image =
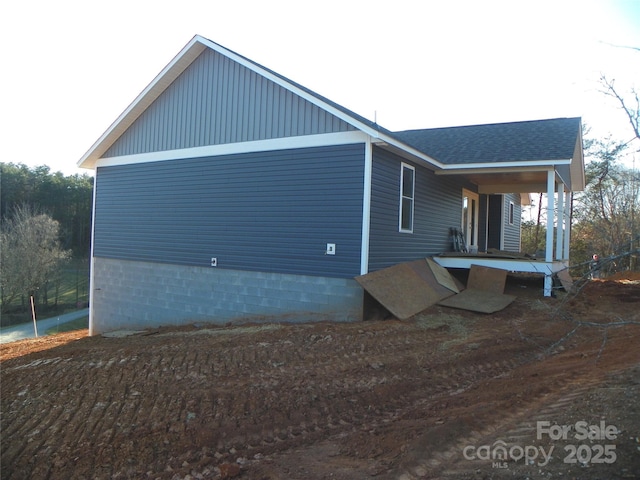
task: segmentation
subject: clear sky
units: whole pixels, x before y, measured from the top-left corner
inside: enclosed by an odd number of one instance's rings
[[[108,0],[6,0],[0,7],[0,49],[3,64],[0,74],[0,161],[49,166],[66,174],[86,172],[75,167],[78,160],[119,115],[195,34],[200,34],[279,73],[368,118],[389,129],[396,130],[578,116],[592,128],[592,136],[628,140],[633,136],[627,120],[617,104],[599,91],[598,77],[604,72],[622,88],[640,87],[640,52],[618,46],[640,47],[640,0],[540,0],[536,1],[350,0]]]

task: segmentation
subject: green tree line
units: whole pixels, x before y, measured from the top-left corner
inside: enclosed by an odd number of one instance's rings
[[[59,223],[62,248],[73,251],[73,256],[79,258],[88,257],[90,249],[93,176],[85,174],[65,175],[60,172],[52,172],[49,166],[29,167],[23,164],[6,163],[0,162],[0,218],[7,219],[15,209],[25,205],[35,208],[45,213]]]

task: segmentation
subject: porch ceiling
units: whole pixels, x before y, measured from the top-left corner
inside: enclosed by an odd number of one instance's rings
[[[525,193],[544,192],[547,188],[546,182],[547,178],[547,171],[529,171],[527,172],[495,173],[474,173],[463,175],[472,183],[478,185],[478,192],[486,194],[501,193]]]
[[[478,192],[487,194],[500,193],[522,193],[547,192],[547,178],[549,167],[545,168],[497,169],[461,169],[437,171],[436,175],[453,175],[460,176],[466,179],[470,182],[478,186]]]

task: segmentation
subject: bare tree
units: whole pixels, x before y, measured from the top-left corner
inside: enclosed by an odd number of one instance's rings
[[[64,261],[70,257],[70,251],[63,250],[60,243],[59,223],[47,215],[28,206],[24,205],[14,209],[12,215],[3,221],[0,233],[0,287],[2,291],[2,308],[4,309],[15,299],[20,296],[35,295],[43,287]]]
[[[594,252],[606,257],[634,251],[638,232],[636,225],[640,195],[640,180],[636,172],[619,164],[618,161],[628,144],[609,139],[590,141],[590,147],[586,153],[590,160],[586,168],[586,189],[577,196],[576,215],[577,222],[572,233],[572,250],[577,253],[578,246],[585,260]],[[616,262],[617,268],[635,268],[633,261],[635,257],[627,255],[622,257]]]
[[[636,139],[640,139],[640,99],[637,91],[634,86],[630,90],[628,97],[622,94],[616,86],[615,83],[615,79],[608,79],[605,75],[601,75],[600,82],[604,88],[603,93],[616,99],[625,113],[633,130]]]
[[[615,79],[607,77],[605,74],[601,74],[600,83],[603,88],[603,93],[615,99],[625,113],[633,130],[635,138],[640,140],[640,100],[638,92],[634,86],[631,87],[627,95],[616,86]],[[640,52],[640,48],[636,47],[613,45],[614,47],[628,49]]]

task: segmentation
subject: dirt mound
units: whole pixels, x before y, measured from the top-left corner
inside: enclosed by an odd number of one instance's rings
[[[640,469],[640,350],[639,285],[609,281],[593,281],[577,297],[549,298],[525,296],[494,316],[434,307],[404,322],[394,320],[347,324],[327,323],[250,327],[162,329],[122,338],[85,337],[83,332],[1,346],[2,479],[89,478],[215,479],[220,478],[295,479],[532,478],[635,478]],[[576,439],[580,424],[609,430],[609,438]],[[541,449],[546,453],[555,451],[544,465]],[[554,434],[566,430],[566,439]],[[507,457],[491,457],[497,451]]]
[[[640,272],[625,271],[623,272],[618,272],[606,278],[607,281],[633,281],[640,282]]]
[[[72,341],[87,337],[89,333],[87,329],[80,330],[52,335],[41,336],[37,338],[27,339],[9,343],[0,344],[0,362],[13,358],[22,356],[40,351],[49,349],[66,344]]]

